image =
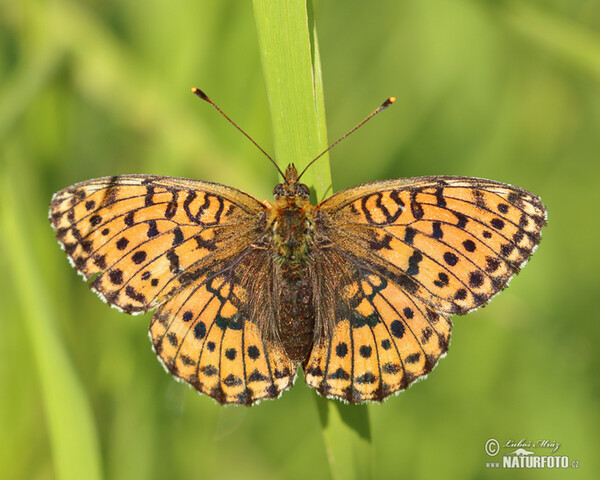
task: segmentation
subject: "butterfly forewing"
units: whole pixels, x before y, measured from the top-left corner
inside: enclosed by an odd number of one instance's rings
[[[373,265],[375,270],[440,313],[460,314],[482,305],[507,284],[510,279],[528,259],[539,242],[541,228],[546,224],[546,211],[539,198],[521,189],[505,184],[480,179],[459,177],[424,177],[367,184],[337,193],[318,206],[323,233],[335,243],[347,251],[365,258]]]
[[[86,279],[95,276],[91,285],[107,302],[128,312],[145,311],[154,308],[187,283],[208,268],[218,265],[235,256],[254,241],[264,215],[265,205],[238,190],[220,185],[168,177],[128,175],[102,178],[77,184],[57,193],[51,203],[50,218],[60,243],[75,267]]]

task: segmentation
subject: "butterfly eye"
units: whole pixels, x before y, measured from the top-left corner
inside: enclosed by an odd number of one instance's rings
[[[309,198],[310,194],[310,191],[307,185],[303,184],[298,184],[298,195],[305,198]]]
[[[285,195],[285,192],[282,184],[277,184],[274,189],[273,191],[273,195],[276,199],[281,197]]]

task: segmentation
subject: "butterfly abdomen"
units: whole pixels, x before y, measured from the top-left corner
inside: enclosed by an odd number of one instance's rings
[[[315,323],[315,314],[312,285],[306,276],[295,272],[282,273],[278,296],[279,309],[277,321],[280,340],[290,360],[296,364],[306,362],[311,352],[313,343]]]

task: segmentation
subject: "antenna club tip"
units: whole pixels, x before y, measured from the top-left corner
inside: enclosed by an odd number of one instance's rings
[[[382,109],[384,109],[388,107],[396,101],[396,97],[389,97],[381,106]]]
[[[198,88],[196,87],[192,87],[191,90],[191,92],[202,99],[207,100],[208,100],[208,98],[206,94]]]

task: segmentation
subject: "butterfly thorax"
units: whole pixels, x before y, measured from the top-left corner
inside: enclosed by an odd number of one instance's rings
[[[309,200],[309,190],[307,186],[297,182],[297,171],[292,163],[286,170],[285,182],[276,186],[274,190],[274,203],[269,213],[268,221],[272,234],[272,243],[276,259],[285,271],[291,273],[302,268],[309,257],[311,247],[314,241],[314,209]]]
[[[274,190],[274,202],[268,214],[268,223],[271,234],[271,245],[277,271],[276,278],[280,279],[277,286],[278,319],[277,324],[279,337],[290,359],[295,363],[305,363],[311,351],[314,335],[315,315],[312,285],[308,274],[311,249],[314,244],[314,207],[310,204],[308,187],[298,182],[298,176],[294,165],[289,165],[286,171],[285,182],[276,186]]]

